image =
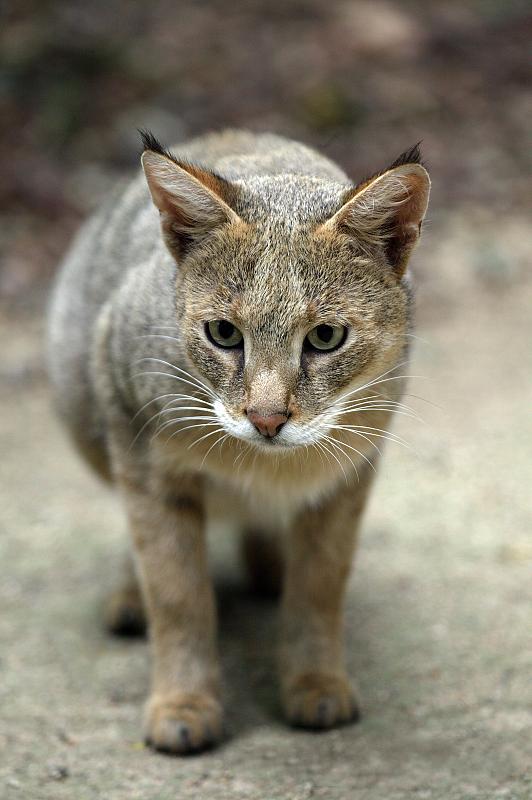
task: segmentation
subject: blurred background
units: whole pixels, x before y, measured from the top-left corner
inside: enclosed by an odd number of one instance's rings
[[[148,127],[166,144],[206,131],[227,126],[276,131],[320,147],[344,166],[354,180],[376,171],[420,138],[435,183],[430,220],[468,239],[481,233],[472,267],[480,281],[494,285],[516,276],[522,249],[520,222],[528,219],[526,206],[532,147],[526,145],[531,122],[530,51],[532,16],[527,0],[478,0],[474,2],[437,2],[370,0],[251,0],[229,3],[222,0],[156,0],[147,4],[115,0],[101,1],[3,0],[0,34],[0,195],[2,267],[0,293],[8,305],[23,303],[47,284],[75,228],[123,172],[138,165],[139,139],[136,128]]]
[[[4,0],[0,5],[0,558],[0,796],[7,798],[109,800],[156,798],[326,800],[530,798],[532,538],[532,444],[531,79],[532,9],[526,0],[150,0]],[[124,548],[123,520],[114,496],[91,479],[66,442],[50,409],[43,350],[44,310],[53,274],[76,229],[120,178],[139,164],[139,128],[149,128],[167,145],[209,130],[232,126],[278,132],[314,145],[339,162],[355,181],[380,169],[420,139],[434,185],[422,242],[412,261],[417,287],[417,336],[410,391],[428,425],[398,419],[396,427],[418,453],[388,447],[366,521],[347,610],[349,667],[363,691],[364,723],[321,737],[288,731],[280,721],[274,672],[275,610],[231,592],[221,599],[221,621],[229,738],[222,750],[187,763],[151,756],[140,739],[140,710],[149,679],[146,646],[109,640],[100,623],[100,607],[116,576]],[[221,554],[220,563],[231,572],[233,562]]]

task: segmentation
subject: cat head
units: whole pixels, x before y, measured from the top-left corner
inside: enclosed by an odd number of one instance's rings
[[[213,389],[213,414],[228,434],[274,452],[315,443],[328,433],[349,393],[386,373],[400,361],[406,347],[409,320],[408,259],[419,237],[429,197],[430,182],[416,146],[381,173],[353,187],[302,175],[265,176],[230,182],[210,171],[178,160],[151,137],[145,137],[143,167],[152,197],[160,213],[163,238],[178,265],[179,328],[184,336],[187,354],[197,376]]]

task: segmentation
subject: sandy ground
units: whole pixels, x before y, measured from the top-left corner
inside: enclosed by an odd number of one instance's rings
[[[40,351],[42,322],[5,318],[1,321],[2,375],[0,426],[1,469],[0,576],[0,796],[6,800],[119,800],[148,799],[360,800],[532,798],[532,550],[530,380],[530,318],[532,283],[513,282],[477,292],[456,291],[449,274],[445,283],[434,280],[422,286],[419,336],[412,374],[426,377],[412,380],[411,391],[439,404],[437,408],[412,398],[427,425],[401,420],[396,427],[417,450],[389,447],[365,523],[347,606],[349,664],[362,692],[364,715],[360,725],[316,735],[287,729],[280,718],[274,672],[275,608],[247,596],[231,555],[231,540],[215,540],[215,567],[220,587],[221,646],[226,684],[227,738],[218,751],[187,759],[164,757],[144,748],[140,734],[141,707],[148,686],[148,648],[144,641],[111,640],[101,628],[101,605],[119,567],[124,545],[124,521],[113,495],[90,476],[72,452],[50,410]]]

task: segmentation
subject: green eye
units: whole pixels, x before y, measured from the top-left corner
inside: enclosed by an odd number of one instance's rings
[[[340,347],[345,341],[347,334],[347,328],[343,326],[325,324],[321,324],[310,331],[307,335],[304,344],[307,348],[320,351],[331,351]]]
[[[239,329],[235,327],[232,323],[227,320],[215,320],[206,323],[205,327],[208,338],[217,346],[225,348],[236,348],[242,345],[243,341],[243,336]]]

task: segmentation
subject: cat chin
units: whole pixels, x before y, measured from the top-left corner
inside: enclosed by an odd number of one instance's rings
[[[283,441],[278,441],[277,438],[269,439],[262,437],[259,439],[253,438],[243,440],[250,444],[252,444],[259,452],[271,455],[291,454],[303,448],[305,446],[298,444],[294,444]]]
[[[242,430],[235,431],[233,427],[224,426],[226,432],[236,440],[245,443],[254,447],[258,452],[273,455],[292,454],[303,451],[320,441],[321,436],[317,435],[315,431],[297,430],[293,424],[288,423],[286,427],[290,426],[290,430],[283,430],[281,434],[271,438],[264,437],[256,432],[240,431]]]

